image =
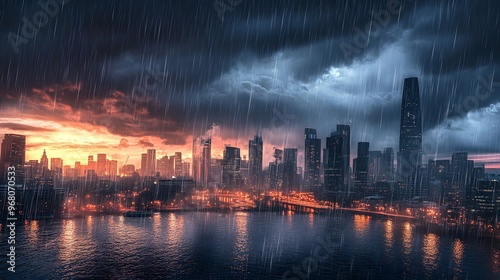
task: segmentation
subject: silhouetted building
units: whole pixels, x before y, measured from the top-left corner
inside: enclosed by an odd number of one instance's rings
[[[307,187],[316,186],[320,184],[321,146],[321,139],[318,139],[317,136],[316,129],[309,128],[305,128],[305,139],[304,162],[304,182]]]
[[[106,172],[107,170],[106,165],[107,161],[106,160],[106,154],[97,154],[97,167],[96,171],[98,176],[103,176],[107,175]],[[51,169],[53,169],[52,167],[51,165]]]
[[[349,180],[350,157],[349,153],[350,149],[350,127],[347,125],[337,125],[337,131],[331,133],[331,136],[326,138],[326,151],[324,173],[325,191],[347,191]]]
[[[366,195],[368,189],[369,183],[368,179],[369,157],[369,142],[358,142],[357,158],[354,160],[356,161],[355,168],[355,191],[357,195],[362,197]]]
[[[398,179],[403,181],[407,184],[406,187],[405,196],[412,197],[415,193],[416,186],[414,185],[415,179],[412,180],[421,164],[422,154],[422,123],[418,80],[415,76],[404,80],[401,114],[399,148],[397,164]]]
[[[393,148],[385,148],[382,155],[382,161],[381,172],[382,180],[387,181],[393,181],[394,179],[394,155]]]
[[[381,180],[382,178],[382,159],[383,159],[381,151],[369,151],[369,155],[368,174],[368,179],[370,183],[373,183]]]
[[[175,157],[174,155],[175,160],[174,165],[175,163],[175,176],[182,176],[182,153],[180,152],[175,152]]]
[[[24,168],[25,161],[26,143],[26,135],[9,134],[5,134],[4,138],[1,145],[0,156],[0,165],[1,169],[0,178],[0,183],[5,183],[8,181],[8,177],[13,177],[7,175],[9,171],[9,167],[14,167],[15,176],[15,183],[18,185],[24,185],[24,177],[25,173]]]
[[[253,140],[249,140],[249,182],[252,187],[260,187],[263,183],[262,179],[263,159],[263,141],[261,136],[255,135]]]
[[[500,206],[500,181],[496,180],[478,180],[478,187],[474,196],[473,203],[474,205],[472,211],[474,217],[485,220],[493,221],[497,224],[499,222]]]
[[[283,191],[290,191],[297,188],[297,149],[291,148],[284,148],[283,165]]]
[[[197,184],[207,187],[210,181],[211,165],[211,138],[204,139],[203,137],[197,137],[193,139],[192,168],[193,176]]]
[[[232,188],[238,188],[241,182],[240,165],[240,149],[235,147],[226,146],[223,155],[223,181],[224,187],[229,189]]]

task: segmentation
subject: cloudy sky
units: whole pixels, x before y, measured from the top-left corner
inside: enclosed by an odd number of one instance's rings
[[[41,0],[52,5],[43,7],[36,1],[11,1],[0,3],[0,75],[0,133],[18,133],[27,135],[27,159],[39,159],[44,147],[49,157],[63,157],[66,165],[78,160],[85,162],[88,155],[103,152],[122,163],[130,156],[129,162],[139,165],[140,153],[155,147],[159,156],[180,151],[190,160],[193,136],[204,135],[213,125],[214,155],[221,155],[224,144],[237,145],[246,156],[249,138],[261,130],[265,144],[266,161],[271,161],[272,148],[299,147],[299,165],[303,162],[303,131],[306,126],[316,128],[322,140],[340,123],[351,124],[352,158],[356,153],[356,142],[369,140],[371,151],[393,146],[398,151],[400,110],[403,78],[413,76],[419,77],[424,129],[424,153],[429,157],[445,157],[456,151],[467,151],[475,160],[500,169],[500,79],[497,67],[500,63],[500,3],[496,1],[353,1],[264,1],[236,0],[198,1],[81,1]]]

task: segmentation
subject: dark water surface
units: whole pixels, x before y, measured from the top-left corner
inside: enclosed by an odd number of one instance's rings
[[[1,279],[500,279],[500,248],[496,248],[488,239],[473,242],[427,233],[418,232],[410,223],[402,221],[385,221],[365,216],[332,217],[317,215],[285,215],[278,213],[189,213],[165,213],[149,218],[127,218],[119,216],[88,217],[80,219],[47,222],[33,221],[17,227],[16,238],[16,273],[7,272],[7,232],[2,232],[0,249],[2,262],[0,274]]]

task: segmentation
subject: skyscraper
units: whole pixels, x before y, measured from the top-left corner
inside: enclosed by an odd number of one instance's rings
[[[337,131],[331,133],[330,137],[326,137],[326,149],[324,177],[326,191],[346,191],[349,183],[350,167],[350,125],[337,125]]]
[[[403,93],[401,111],[400,133],[399,144],[399,149],[397,161],[397,168],[399,179],[410,182],[410,177],[413,176],[421,164],[422,154],[422,130],[419,89],[418,80],[416,77],[412,77],[404,79]],[[412,188],[412,186],[407,186],[407,188]]]
[[[308,187],[319,185],[320,172],[321,150],[321,139],[317,139],[316,129],[309,128],[305,128],[305,139],[304,162],[305,167],[304,174],[304,184]]]
[[[255,135],[253,140],[249,140],[249,180],[251,186],[261,186],[262,182],[262,173],[263,151],[263,141],[261,136]]]
[[[357,159],[355,177],[356,182],[367,183],[368,181],[369,156],[369,143],[367,142],[358,142]]]
[[[393,181],[394,169],[394,155],[393,148],[388,147],[384,149],[382,156],[382,168],[381,166],[382,179],[385,181]]]
[[[223,183],[225,188],[235,188],[239,187],[240,183],[241,174],[240,173],[240,149],[235,147],[226,146],[223,155]]]
[[[210,181],[211,159],[211,138],[196,137],[193,140],[192,166],[193,176],[197,184],[200,184],[206,187]]]
[[[283,165],[283,189],[286,191],[290,191],[296,187],[297,179],[297,149],[291,148],[284,148]]]
[[[0,165],[1,169],[0,178],[0,183],[5,183],[7,180],[7,175],[10,167],[14,167],[16,176],[15,175],[16,183],[20,185],[24,183],[24,174],[25,155],[26,137],[25,135],[9,134],[5,134],[4,138],[2,142],[0,154]]]
[[[106,154],[97,154],[97,169],[96,171],[98,176],[105,176],[107,172],[106,163],[107,163],[106,158]],[[51,168],[52,170],[52,167]]]
[[[49,164],[48,157],[47,157],[45,149],[44,149],[40,162],[40,172],[44,172],[42,171],[47,170],[49,169]]]
[[[146,167],[146,171],[145,175],[148,176],[155,176],[156,174],[156,150],[154,149],[147,149]]]
[[[182,174],[182,153],[180,152],[175,152],[175,163],[174,161],[175,167],[175,176],[181,176]]]
[[[148,174],[147,167],[148,167],[147,163],[148,159],[148,157],[147,153],[143,153],[142,155],[141,153],[141,175],[143,176],[147,176]]]

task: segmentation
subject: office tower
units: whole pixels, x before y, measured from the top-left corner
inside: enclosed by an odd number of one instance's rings
[[[182,163],[182,176],[190,176],[190,163],[186,162]]]
[[[163,157],[157,160],[157,171],[159,172],[160,176],[165,178],[165,177],[169,176],[167,175],[168,171],[168,165],[169,161],[168,156],[163,156]]]
[[[393,181],[394,171],[394,155],[393,148],[385,148],[382,155],[382,165],[381,170],[382,176],[382,180],[389,181]]]
[[[414,77],[404,79],[403,93],[401,111],[400,133],[399,144],[399,148],[397,164],[398,179],[407,182],[407,192],[410,196],[414,186],[412,186],[411,178],[417,171],[421,163],[422,153],[422,131],[420,101],[418,79]]]
[[[235,147],[226,146],[223,155],[223,183],[225,188],[236,188],[240,186],[240,180],[241,176],[240,171],[240,149]]]
[[[469,164],[467,158],[467,153],[460,152],[452,154],[452,158],[448,173],[442,185],[443,190],[442,199],[443,204],[450,205],[454,207],[461,206],[465,206],[466,192],[468,177],[472,177],[472,171],[469,171]],[[434,177],[434,171],[432,175]]]
[[[207,187],[210,180],[211,158],[211,138],[196,137],[193,141],[192,168],[193,176],[197,184]]]
[[[51,158],[50,161],[50,170],[54,171],[57,170],[62,170],[63,166],[63,159],[59,158]]]
[[[167,176],[170,177],[174,177],[175,175],[175,155],[173,155],[169,157],[168,162]]]
[[[337,127],[337,133],[341,134],[342,140],[342,160],[343,162],[342,167],[344,174],[344,186],[349,186],[350,176],[351,175],[350,168],[350,127],[351,126],[347,125],[338,124]]]
[[[95,172],[96,168],[96,163],[93,158],[93,155],[89,155],[88,157],[88,161],[87,168],[89,170],[94,170]]]
[[[116,180],[118,168],[117,161],[115,160],[109,160],[108,163],[108,169],[107,173],[110,179],[112,180]]]
[[[174,158],[175,172],[175,176],[181,176],[182,174],[182,153],[180,152],[175,152]]]
[[[321,140],[317,138],[316,129],[309,128],[305,128],[305,139],[304,162],[304,183],[308,188],[319,185],[320,174],[321,148]]]
[[[473,198],[473,203],[471,211],[474,219],[479,217],[489,222],[493,221],[496,223],[500,214],[500,180],[487,180],[483,179],[478,181],[477,188]]]
[[[121,174],[121,176],[131,177],[134,174],[135,170],[135,166],[132,164],[127,164],[123,165],[120,172]]]
[[[44,150],[42,156],[40,160],[40,172],[43,173],[44,171],[49,169],[49,164],[48,157],[47,157],[45,149]]]
[[[297,149],[291,148],[285,148],[283,155],[283,191],[290,191],[297,188]]]
[[[263,141],[261,136],[255,135],[253,140],[249,140],[249,182],[252,187],[259,187],[262,185],[263,151]]]
[[[369,157],[369,142],[358,142],[357,154],[357,158],[355,160],[355,167],[353,166],[355,178],[355,192],[357,197],[363,197],[367,195],[369,185],[368,181]]]
[[[211,164],[211,138],[209,138],[203,141],[203,145],[201,163],[201,178],[204,186],[208,186],[209,182],[210,182]]]
[[[362,182],[367,183],[368,181],[369,155],[369,143],[367,142],[358,142],[357,159],[356,167],[355,180],[357,182]]]
[[[24,177],[25,173],[24,166],[25,162],[26,140],[26,135],[9,134],[5,134],[4,138],[1,145],[0,156],[0,164],[1,170],[0,177],[0,183],[6,183],[9,176],[7,176],[9,171],[9,167],[15,167],[15,183],[18,185],[22,185],[24,182]]]
[[[324,173],[325,189],[327,191],[347,191],[348,189],[350,170],[350,157],[349,153],[350,149],[350,127],[347,125],[337,125],[337,131],[331,133],[331,136],[326,138],[326,161]]]
[[[154,149],[147,149],[147,156],[146,167],[147,173],[146,171],[146,176],[155,176],[156,174],[156,150]]]
[[[147,163],[148,159],[148,157],[147,153],[143,153],[142,155],[141,153],[141,175],[143,176],[147,176],[148,174],[147,167],[148,167]]]
[[[97,165],[96,172],[98,176],[106,176],[107,170],[106,165],[107,161],[106,158],[106,154],[97,154]]]
[[[381,151],[369,151],[369,160],[368,175],[368,179],[370,183],[374,183],[381,180],[382,176],[382,161],[383,157]]]

